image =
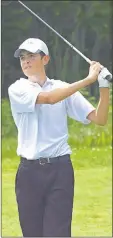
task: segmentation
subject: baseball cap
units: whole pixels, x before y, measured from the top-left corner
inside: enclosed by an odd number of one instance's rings
[[[44,55],[49,55],[49,53],[47,45],[41,40],[37,38],[29,38],[23,42],[15,52],[14,55],[14,57],[18,58],[20,55],[21,50],[25,50],[30,52],[33,53],[37,53],[41,51],[44,53],[46,54]]]

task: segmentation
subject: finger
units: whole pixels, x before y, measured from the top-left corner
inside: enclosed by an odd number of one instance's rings
[[[103,67],[105,66],[101,65],[101,69],[105,68]]]
[[[91,61],[91,65],[90,63],[91,66],[95,64],[96,63],[98,62],[94,61]]]
[[[98,62],[97,61],[93,67],[100,68],[100,70],[103,66]]]
[[[101,68],[99,64],[95,64],[92,69],[93,70],[97,72],[100,72],[101,70]]]
[[[101,68],[99,69],[103,69],[104,67],[105,66],[101,65],[98,61],[96,65],[99,65],[97,66]]]

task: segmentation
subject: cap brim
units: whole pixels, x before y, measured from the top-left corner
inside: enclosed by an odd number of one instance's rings
[[[17,49],[14,54],[14,57],[18,58],[20,55],[22,50],[33,53],[35,52],[33,52],[29,50],[29,51],[25,49]]]
[[[29,51],[25,49],[17,49],[14,54],[14,57],[17,58],[19,57],[22,50],[23,50],[33,53],[40,53],[42,51],[38,49],[36,52],[33,52],[29,50]]]
[[[14,54],[14,57],[17,58],[20,56],[21,49],[17,49]]]

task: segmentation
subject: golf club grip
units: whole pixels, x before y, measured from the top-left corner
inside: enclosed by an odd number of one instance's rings
[[[110,82],[113,82],[112,78],[112,74],[110,73],[106,67],[103,67],[100,72],[99,75],[104,79],[105,79]]]
[[[113,82],[112,77],[112,75],[108,75],[104,78],[110,82]]]

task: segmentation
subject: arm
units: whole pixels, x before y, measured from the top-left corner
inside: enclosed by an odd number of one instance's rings
[[[95,110],[88,115],[87,119],[95,123],[95,124],[104,126],[107,122],[108,117],[109,103],[109,88],[100,88],[100,97],[98,105],[96,109],[97,110]]]
[[[79,90],[89,85],[90,83],[91,85],[92,79],[89,77],[86,78],[80,81],[70,84],[66,83],[66,87],[62,88],[58,88],[53,90],[49,92],[41,92],[38,96],[36,102],[38,104],[44,104],[42,103],[49,104],[53,104],[65,99],[66,98],[70,96]]]
[[[43,104],[53,104],[62,100],[68,97],[73,94],[80,89],[92,83],[97,80],[100,69],[100,64],[98,63],[94,63],[94,65],[90,66],[89,74],[88,77],[78,82],[74,83],[70,85],[69,84],[65,84],[64,88],[58,88],[52,91],[48,92],[43,92],[41,87],[36,87],[32,86],[26,81],[24,79],[18,80],[14,83],[8,88],[8,92],[11,105],[11,106],[16,113],[23,113],[34,112],[36,103]]]
[[[81,89],[95,82],[98,78],[99,73],[101,68],[101,65],[99,63],[95,62],[92,61],[92,63],[89,69],[89,73],[87,77],[84,79],[77,82],[71,84],[67,84],[67,86],[63,88],[58,88],[49,92],[40,92],[40,93],[37,98],[36,103],[37,104],[53,104],[63,100],[68,97],[70,96]]]

